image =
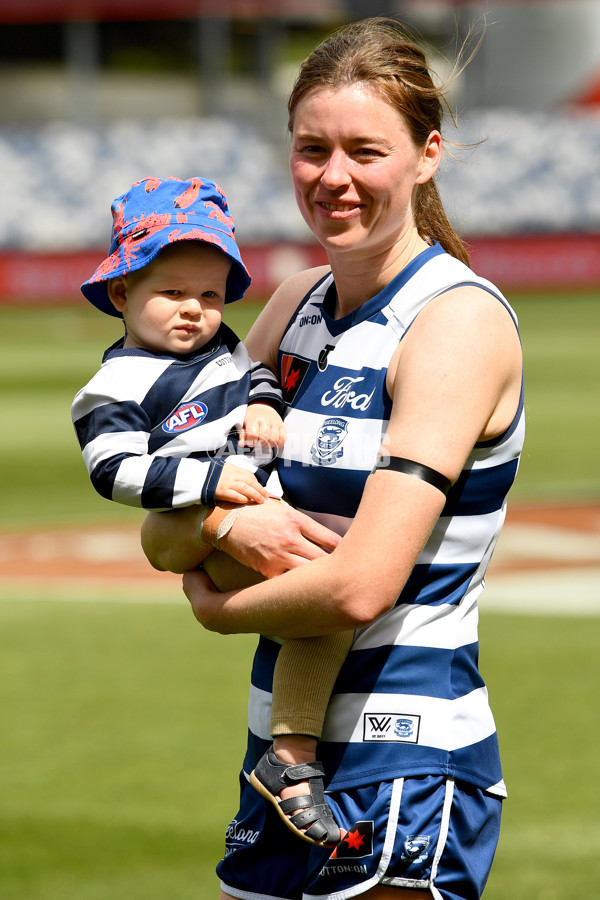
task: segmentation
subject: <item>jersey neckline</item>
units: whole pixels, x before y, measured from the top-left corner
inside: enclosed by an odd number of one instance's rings
[[[391,300],[425,264],[435,257],[446,252],[437,242],[420,253],[405,266],[384,288],[347,315],[338,319],[334,318],[330,310],[335,296],[335,283],[332,279],[320,303],[321,309],[331,335],[338,335],[353,325],[366,320],[382,310]]]

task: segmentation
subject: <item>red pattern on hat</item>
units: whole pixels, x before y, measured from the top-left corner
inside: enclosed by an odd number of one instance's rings
[[[182,209],[186,208],[195,202],[198,196],[200,190],[203,185],[203,181],[198,178],[192,178],[190,181],[190,186],[180,195],[174,200],[174,206]]]

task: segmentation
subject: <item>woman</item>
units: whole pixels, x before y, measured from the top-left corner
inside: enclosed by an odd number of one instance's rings
[[[441,158],[442,91],[434,85],[423,54],[393,20],[361,20],[333,35],[304,62],[290,98],[291,172],[298,205],[311,230],[327,251],[330,266],[294,275],[276,292],[246,340],[250,354],[278,371],[289,407],[279,476],[293,505],[309,513],[313,523],[276,501],[243,510],[219,543],[227,552],[267,575],[284,574],[244,590],[219,594],[202,571],[186,572],[183,585],[198,620],[211,631],[300,637],[353,629],[357,634],[332,696],[320,751],[329,779],[327,800],[345,836],[334,850],[311,847],[291,836],[269,804],[241,777],[241,807],[228,831],[227,854],[219,866],[223,898],[369,897],[378,900],[479,898],[487,879],[497,841],[504,788],[493,720],[477,664],[477,598],[505,513],[505,497],[516,473],[523,439],[522,360],[514,316],[498,289],[469,270],[467,253],[447,221],[433,180]],[[249,745],[243,771],[248,776],[268,746],[269,690],[278,642],[261,637],[251,676]],[[178,521],[146,522],[144,541],[150,558],[159,566],[181,570],[195,566],[195,512],[191,509]],[[205,519],[200,536],[210,538],[227,512],[217,510]],[[335,547],[327,528],[344,535],[339,544]]]

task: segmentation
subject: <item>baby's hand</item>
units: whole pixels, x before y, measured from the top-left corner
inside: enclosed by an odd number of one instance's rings
[[[277,448],[283,447],[285,441],[286,433],[281,417],[271,405],[257,402],[248,405],[243,427],[240,432],[239,441],[240,446],[255,447],[265,443],[268,447]]]
[[[237,465],[226,463],[223,467],[216,486],[215,493],[217,500],[241,504],[245,504],[250,501],[256,503],[263,503],[269,496],[267,491],[250,471]]]

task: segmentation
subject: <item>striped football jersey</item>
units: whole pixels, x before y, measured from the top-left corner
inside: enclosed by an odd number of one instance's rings
[[[319,752],[334,789],[421,773],[451,775],[504,797],[504,791],[495,726],[478,663],[478,598],[483,588],[485,572],[504,520],[507,494],[516,474],[524,436],[523,397],[513,422],[503,436],[475,445],[457,482],[450,489],[444,509],[393,609],[356,633],[354,644],[341,670],[329,706]],[[285,418],[287,440],[278,464],[279,479],[291,504],[343,535],[357,509],[390,416],[391,402],[386,390],[386,372],[393,354],[417,315],[432,299],[460,285],[474,285],[492,294],[516,318],[501,293],[435,244],[412,261],[389,285],[347,317],[335,320],[327,312],[327,296],[333,277],[328,274],[300,304],[281,341],[279,357],[281,387],[288,409]],[[249,728],[250,741],[246,766],[251,767],[268,744],[272,671],[279,647],[276,639],[260,638],[252,673]]]

